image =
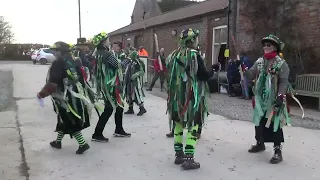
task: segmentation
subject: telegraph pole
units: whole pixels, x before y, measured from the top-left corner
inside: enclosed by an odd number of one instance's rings
[[[80,0],[78,0],[78,11],[79,15],[78,13],[79,19],[79,38],[81,38],[82,37],[81,32],[81,9]]]

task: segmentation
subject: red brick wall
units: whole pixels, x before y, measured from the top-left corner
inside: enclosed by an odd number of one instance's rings
[[[300,23],[298,27],[301,29],[303,37],[303,42],[306,42],[306,46],[309,46],[314,56],[308,58],[308,62],[303,62],[307,73],[320,73],[320,0],[302,0],[297,7],[296,14],[298,18]],[[252,25],[251,23],[256,23],[251,21],[242,15],[243,11],[247,11],[244,7],[246,2],[245,0],[240,0],[238,3],[237,29],[236,32],[238,41],[240,45],[240,49],[246,51],[250,51],[257,45],[253,43],[253,38],[250,32]]]
[[[305,43],[306,41],[306,46],[309,47],[314,55],[308,62],[304,62],[304,65],[308,73],[320,73],[320,0],[303,0],[299,5],[296,13],[299,18],[300,22],[300,27],[303,33],[304,39]]]

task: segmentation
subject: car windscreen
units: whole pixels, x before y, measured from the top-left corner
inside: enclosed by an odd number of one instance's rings
[[[48,49],[44,49],[42,50],[46,53],[48,53],[52,54],[52,50]]]

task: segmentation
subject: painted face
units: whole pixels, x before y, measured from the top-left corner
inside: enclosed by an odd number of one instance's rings
[[[118,44],[113,44],[113,45],[112,49],[116,52],[119,52],[120,50],[120,48]]]
[[[263,47],[264,53],[270,53],[276,51],[276,48],[272,43],[266,42],[263,44]]]

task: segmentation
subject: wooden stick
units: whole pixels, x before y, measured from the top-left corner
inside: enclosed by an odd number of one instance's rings
[[[158,60],[159,66],[161,71],[163,71],[162,63],[161,60],[159,48],[157,35],[155,34],[154,33],[155,43],[156,51],[158,54]]]

